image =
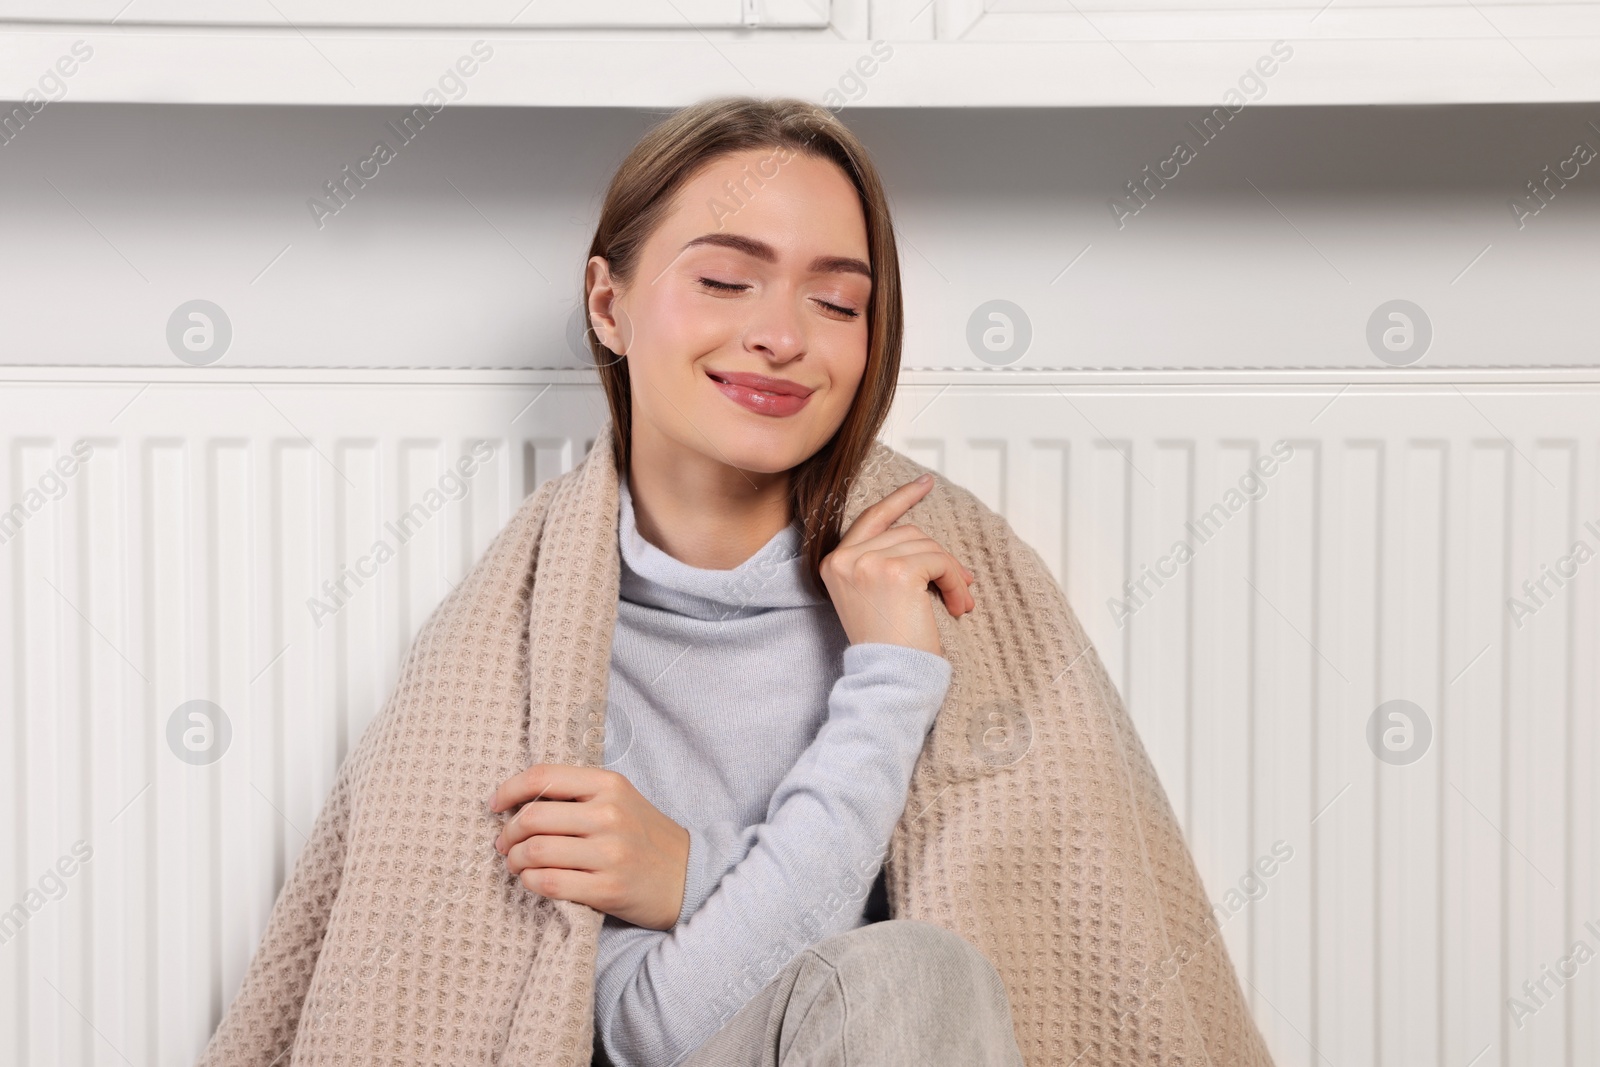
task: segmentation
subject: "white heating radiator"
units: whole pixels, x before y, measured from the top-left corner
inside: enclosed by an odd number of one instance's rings
[[[1007,517],[1057,574],[1126,698],[1188,835],[1255,1013],[1282,1067],[1586,1067],[1600,1063],[1600,965],[1574,946],[1600,951],[1597,651],[1600,647],[1600,374],[1583,372],[1392,372],[1189,374],[918,372],[905,375],[886,441],[966,486]],[[0,1065],[189,1065],[236,989],[271,906],[345,754],[386,698],[412,634],[528,492],[581,459],[605,413],[599,388],[578,372],[0,368],[0,378],[0,795]],[[1368,735],[1376,708],[1409,700],[1421,714],[1385,719]],[[451,465],[488,455],[458,482]],[[222,710],[190,719],[197,699]]]

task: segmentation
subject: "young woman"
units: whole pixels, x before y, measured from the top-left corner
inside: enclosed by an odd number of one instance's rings
[[[952,616],[972,610],[971,571],[913,524],[893,525],[933,484],[908,482],[841,530],[827,487],[860,464],[889,411],[900,361],[901,297],[894,237],[882,185],[863,147],[827,109],[799,101],[726,98],[684,109],[651,131],[619,168],[605,198],[583,285],[594,351],[611,412],[620,489],[621,595],[611,657],[604,769],[561,768],[569,787],[553,791],[548,773],[515,775],[498,789],[491,808],[512,812],[495,845],[526,888],[606,912],[596,967],[595,1061],[619,1067],[808,1064],[1021,1064],[1004,987],[989,960],[960,936],[923,921],[882,919],[858,902],[821,915],[811,945],[792,937],[800,915],[815,916],[837,873],[872,868],[901,815],[913,767],[951,682],[933,619],[932,583]],[[776,978],[730,1002],[709,992],[760,961],[779,967]]]
[[[798,101],[730,98],[678,111],[637,144],[608,187],[584,282],[585,310],[612,417],[584,460],[531,493],[413,638],[391,696],[345,759],[199,1067],[437,1067],[869,1064],[1144,1067],[1182,1063],[1272,1067],[1176,817],[1115,687],[1043,558],[977,497],[875,440],[895,391],[902,313],[894,239],[881,183],[860,145],[826,110]]]

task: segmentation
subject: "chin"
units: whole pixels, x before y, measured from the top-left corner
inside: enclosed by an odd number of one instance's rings
[[[717,448],[710,451],[710,457],[748,471],[763,473],[779,473],[790,469],[803,462],[816,452],[820,446],[813,446],[809,426],[786,420],[771,419],[763,416],[753,416],[753,420],[723,421],[707,433]],[[749,425],[755,419],[771,424],[767,426]],[[697,446],[704,451],[705,441],[700,440]]]

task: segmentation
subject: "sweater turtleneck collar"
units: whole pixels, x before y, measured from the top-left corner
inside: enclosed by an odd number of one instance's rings
[[[805,585],[800,530],[794,523],[778,531],[765,545],[737,567],[728,570],[706,569],[689,565],[647,541],[639,534],[626,474],[618,473],[619,512],[618,531],[621,561],[620,598],[626,602],[662,608],[708,620],[749,616],[774,608],[826,604],[827,598],[810,592]]]

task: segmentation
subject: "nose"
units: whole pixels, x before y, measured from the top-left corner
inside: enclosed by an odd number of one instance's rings
[[[760,300],[752,303],[752,315],[744,334],[744,342],[747,348],[761,353],[774,362],[786,363],[804,354],[807,347],[803,319],[794,291],[786,287],[775,287],[766,291]]]

